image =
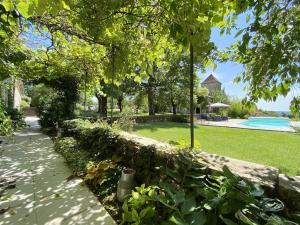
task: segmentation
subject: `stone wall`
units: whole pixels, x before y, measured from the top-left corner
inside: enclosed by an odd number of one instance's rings
[[[273,196],[280,197],[280,199],[284,200],[286,204],[295,209],[300,210],[300,176],[291,177],[283,174],[280,174],[277,168],[235,159],[231,158],[208,153],[202,151],[197,154],[201,163],[207,166],[210,170],[215,171],[222,171],[223,166],[228,166],[231,170],[231,171],[244,179],[258,184],[265,188],[267,192]],[[158,151],[162,151],[166,153],[171,154],[175,151],[176,148],[166,143],[159,142],[155,140],[148,138],[142,137],[124,132],[120,133],[120,138],[125,141],[130,143],[138,148],[150,146],[154,147]]]
[[[83,147],[100,154],[104,157],[110,157],[114,154],[121,155],[123,166],[130,167],[136,170],[137,180],[153,180],[158,174],[157,168],[163,166],[171,165],[178,155],[179,149],[166,143],[159,142],[152,139],[139,136],[125,132],[119,132],[112,130],[108,127],[100,124],[93,124],[87,121],[76,120],[66,121],[63,127],[62,136],[70,136],[76,139],[79,144]],[[200,161],[200,163],[205,165],[212,171],[221,171],[225,165],[234,173],[244,179],[258,184],[264,187],[268,194],[274,197],[278,197],[284,201],[290,208],[300,210],[300,177],[289,177],[280,173],[277,168],[262,165],[208,153],[202,151],[200,152],[194,152],[195,159]]]

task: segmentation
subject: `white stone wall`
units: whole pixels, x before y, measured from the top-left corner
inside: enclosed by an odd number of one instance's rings
[[[21,103],[23,91],[23,85],[22,81],[18,80],[15,82],[14,95],[14,108],[18,109],[19,111],[20,109]]]

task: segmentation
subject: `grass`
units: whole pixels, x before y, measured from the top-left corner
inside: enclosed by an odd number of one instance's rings
[[[195,140],[200,143],[204,151],[248,161],[276,167],[280,169],[281,171],[290,175],[295,175],[300,172],[300,133],[295,133],[264,131],[243,129],[205,126],[195,126]],[[133,131],[137,134],[170,143],[181,142],[189,143],[189,128],[188,124],[167,122],[168,123],[159,123],[137,124]]]

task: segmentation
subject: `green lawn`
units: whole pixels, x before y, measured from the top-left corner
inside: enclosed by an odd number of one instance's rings
[[[195,138],[201,145],[203,150],[209,152],[244,160],[272,166],[279,168],[283,172],[293,175],[300,171],[300,133],[295,133],[262,131],[243,129],[229,128],[206,126],[197,126],[195,129]],[[134,128],[133,132],[140,135],[171,143],[172,142],[177,142],[183,139],[188,143],[189,137],[189,127],[187,124],[167,122],[168,123],[159,123],[139,124]]]

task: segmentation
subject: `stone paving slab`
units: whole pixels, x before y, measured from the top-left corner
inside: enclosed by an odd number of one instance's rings
[[[87,224],[114,225],[116,224],[108,213],[96,198],[82,182],[82,180],[77,178],[69,181],[67,179],[72,173],[65,163],[63,157],[53,151],[53,144],[49,137],[40,133],[38,129],[37,118],[32,117],[27,119],[31,126],[16,134],[14,139],[5,140],[0,149],[0,178],[3,177],[15,176],[17,180],[16,183],[16,188],[6,190],[5,195],[0,198],[0,210],[7,208],[6,212],[0,215],[0,225],[40,225],[45,224],[49,225],[82,224]]]

